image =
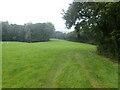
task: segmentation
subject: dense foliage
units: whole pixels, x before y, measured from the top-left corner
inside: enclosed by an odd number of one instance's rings
[[[51,38],[61,39],[75,42],[78,42],[91,44],[95,44],[93,38],[90,37],[86,34],[81,32],[79,38],[76,32],[74,31],[68,33],[64,33],[59,31],[54,31],[54,32]]]
[[[31,42],[44,41],[48,41],[51,36],[53,33],[55,29],[53,24],[48,22],[49,23],[38,23],[34,24],[30,23],[22,25],[12,24],[7,23],[9,22],[2,22],[2,40],[5,41],[16,41]]]
[[[98,52],[101,54],[107,55],[107,56],[116,58],[116,59],[120,60],[120,2],[116,3],[116,2],[99,3],[87,2],[73,2],[69,7],[67,11],[64,11],[63,9],[63,17],[66,21],[66,27],[68,28],[72,28],[70,27],[75,26],[75,30],[77,33],[77,34],[79,38],[81,34],[79,33],[85,33],[90,37],[95,40],[95,41],[98,46]]]
[[[52,38],[61,39],[66,40],[66,33],[65,33],[58,31],[54,31],[54,34],[53,32]]]
[[[80,32],[78,37],[78,33],[74,31],[67,33],[66,36],[66,40],[77,42],[86,43],[91,44],[95,44],[95,43],[93,38],[88,36],[86,33]]]

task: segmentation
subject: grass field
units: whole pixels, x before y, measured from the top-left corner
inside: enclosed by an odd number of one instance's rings
[[[62,40],[52,39],[51,41],[47,42],[28,43],[20,42],[3,42],[3,71],[3,88],[117,88],[118,86],[118,65],[114,63],[107,58],[97,55],[96,50],[96,46],[91,45],[87,44],[71,42]]]

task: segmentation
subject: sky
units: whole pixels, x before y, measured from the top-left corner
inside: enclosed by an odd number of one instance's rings
[[[65,20],[62,19],[62,9],[67,10],[69,6],[69,4],[73,2],[73,0],[0,0],[0,21],[6,21],[6,20],[11,23],[14,24],[18,24],[23,25],[25,23],[30,23],[28,22],[37,23],[50,22],[54,24],[56,31],[69,32],[74,30],[73,28],[69,30],[64,27],[66,27],[65,24]]]

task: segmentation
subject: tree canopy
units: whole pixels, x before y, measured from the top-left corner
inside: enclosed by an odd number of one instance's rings
[[[2,22],[2,40],[5,41],[18,41],[31,42],[44,41],[48,41],[52,35],[55,29],[55,28],[53,24],[49,22],[47,23],[35,23],[37,24],[28,23],[23,25],[11,24],[7,23],[9,22]]]
[[[99,53],[102,54],[106,55],[110,57],[113,57],[120,60],[120,54],[119,56],[120,50],[120,8],[120,2],[104,2],[100,3],[96,2],[73,2],[69,7],[67,11],[64,11],[63,9],[63,18],[66,22],[66,26],[68,29],[72,27],[73,26],[75,26],[75,31],[77,32],[77,36],[80,37],[81,33],[86,33],[89,37],[93,38],[98,46],[98,48],[97,48]]]

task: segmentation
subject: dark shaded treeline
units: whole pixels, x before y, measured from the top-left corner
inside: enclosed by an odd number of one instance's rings
[[[54,38],[66,40],[76,42],[86,43],[91,44],[95,44],[94,39],[93,38],[88,36],[87,34],[83,33],[80,34],[82,35],[78,37],[76,32],[74,31],[68,33],[64,33],[59,31],[55,31],[52,36],[52,38]]]
[[[85,33],[86,34],[95,40],[95,42],[98,46],[97,50],[99,53],[100,54],[105,55],[109,57],[114,58],[118,60],[120,60],[120,2],[100,2],[102,3],[94,2],[73,2],[69,7],[67,11],[64,11],[63,9],[63,18],[66,22],[66,26],[68,29],[72,27],[73,26],[75,26],[75,32],[77,33],[78,37],[81,37],[81,33]]]
[[[29,42],[38,42],[49,41],[50,38],[54,38],[67,40],[77,42],[89,43],[91,44],[93,43],[93,39],[92,39],[85,34],[83,33],[78,39],[78,36],[77,36],[75,31],[67,33],[64,33],[59,31],[55,31],[54,25],[51,23],[38,23],[34,24],[30,23],[22,25],[12,24],[7,23],[9,22],[2,22],[2,40],[5,41],[14,41]]]
[[[34,42],[45,41],[49,41],[50,38],[55,30],[54,25],[51,23],[50,22],[46,23],[38,23],[34,24],[30,23],[22,25],[12,24],[7,23],[9,22],[2,22],[2,40],[5,41],[14,41],[29,42]]]

